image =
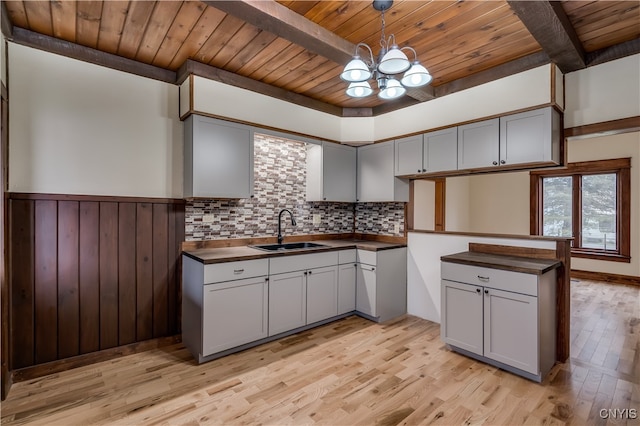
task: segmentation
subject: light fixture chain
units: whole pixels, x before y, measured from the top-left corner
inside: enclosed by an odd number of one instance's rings
[[[385,26],[385,12],[384,8],[381,12],[381,37],[380,44],[382,48],[386,51],[387,45],[386,46]]]

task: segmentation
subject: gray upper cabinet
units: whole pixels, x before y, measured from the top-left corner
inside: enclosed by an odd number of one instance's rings
[[[409,202],[409,181],[395,177],[395,160],[394,162],[395,146],[394,141],[387,142],[358,147],[357,160],[357,202]]]
[[[560,118],[558,113],[550,107],[511,115],[500,118],[500,165],[532,163],[552,163],[559,164],[560,126]]]
[[[397,176],[414,174],[423,172],[423,134],[394,140],[395,142],[395,175]]]
[[[357,173],[356,148],[329,142],[323,142],[319,145],[309,144],[307,148],[307,201],[356,202],[356,177]]]
[[[191,115],[184,121],[184,198],[250,198],[253,194],[253,147],[254,133],[251,127],[239,124],[197,115]]]
[[[395,140],[395,175],[397,176],[457,170],[457,127],[446,129]]]
[[[458,169],[471,169],[497,166],[499,162],[499,118],[469,124],[457,127],[458,139],[458,159],[457,163]]]

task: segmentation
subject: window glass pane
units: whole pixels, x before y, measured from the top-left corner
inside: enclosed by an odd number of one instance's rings
[[[588,248],[614,251],[617,249],[616,220],[616,173],[610,174],[586,175],[582,177],[582,221],[581,225],[582,239],[582,248]]]
[[[543,178],[543,235],[548,236],[553,236],[572,237],[572,176],[567,177],[557,177]]]

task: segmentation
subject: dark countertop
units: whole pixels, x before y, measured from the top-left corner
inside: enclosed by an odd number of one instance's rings
[[[461,264],[499,269],[538,275],[541,275],[562,265],[558,259],[540,259],[501,255],[467,251],[450,255],[442,256],[441,261]]]
[[[387,243],[374,241],[360,240],[322,240],[320,241],[314,241],[327,247],[291,250],[285,251],[271,252],[258,249],[248,246],[196,249],[183,251],[183,254],[203,263],[209,264],[245,260],[260,259],[273,257],[314,253],[354,248],[370,251],[377,251],[405,247],[407,244]]]

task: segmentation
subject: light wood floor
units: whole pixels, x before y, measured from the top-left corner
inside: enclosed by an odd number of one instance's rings
[[[13,385],[7,400],[2,403],[2,424],[190,424],[316,424],[339,425],[452,424],[640,424],[640,419],[600,419],[600,409],[619,409],[618,413],[640,416],[640,287],[572,281],[572,357],[569,363],[556,366],[541,385],[451,352],[439,341],[439,325],[410,316],[382,325],[353,317],[198,366],[181,345],[129,356]]]

